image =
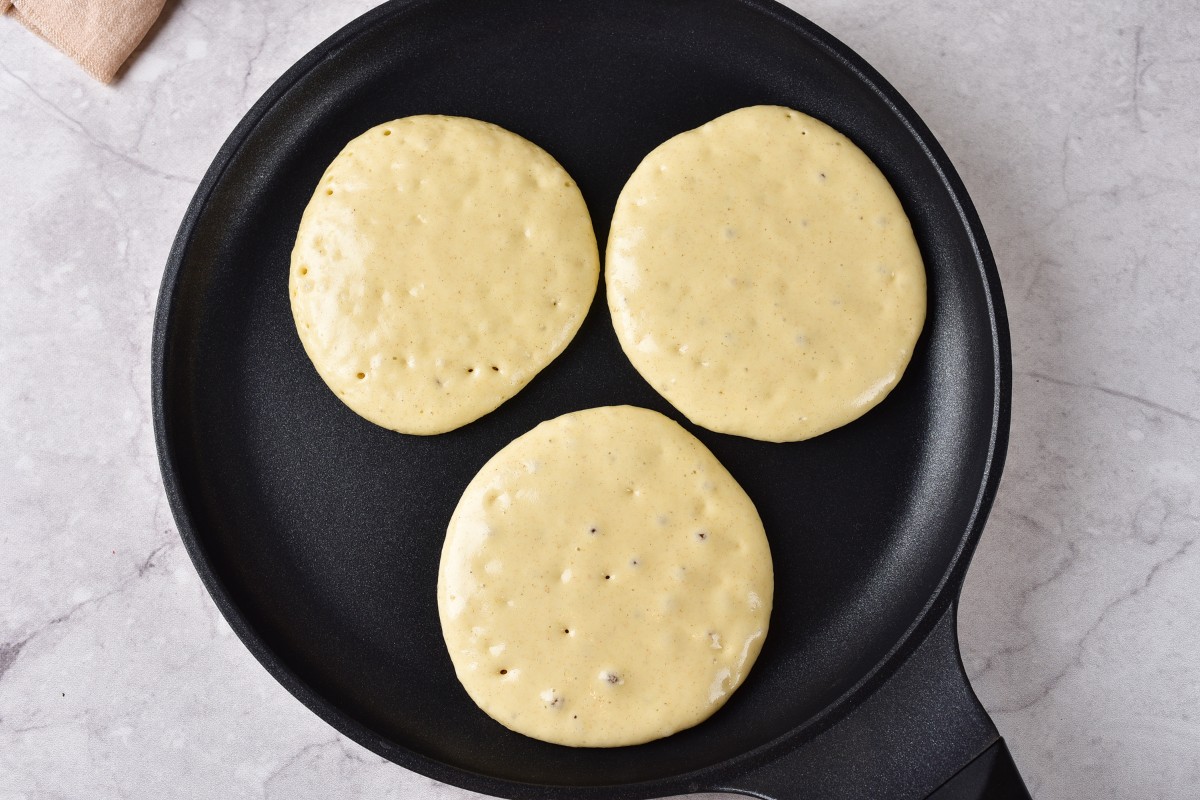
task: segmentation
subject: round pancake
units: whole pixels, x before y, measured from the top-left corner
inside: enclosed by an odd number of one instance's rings
[[[457,428],[488,413],[513,396],[564,349],[579,328],[593,298],[599,274],[598,250],[586,205],[574,181],[552,157],[532,143],[497,126],[473,119],[439,116],[413,116],[379,125],[350,141],[327,168],[302,217],[291,258],[290,289],[292,311],[300,339],[321,378],[347,406],[373,423],[408,434],[436,434]]]
[[[713,430],[768,441],[793,441],[813,437],[854,420],[879,403],[900,380],[922,328],[926,309],[926,283],[922,258],[904,210],[888,182],[868,157],[842,134],[804,113],[772,105],[739,109],[667,141],[644,158],[621,192],[613,217],[606,258],[607,300],[621,346],[641,375],[692,422]]]
[[[470,696],[486,713],[510,729],[542,740],[570,746],[610,747],[646,742],[697,724],[717,710],[744,679],[758,655],[767,630],[773,595],[772,561],[763,526],[751,500],[705,446],[670,419],[647,409],[622,406],[587,409],[544,422],[508,445],[486,463],[466,489],[452,517],[441,557],[437,594],[443,634],[458,677]]]

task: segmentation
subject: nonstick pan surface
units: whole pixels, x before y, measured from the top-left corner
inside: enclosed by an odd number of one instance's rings
[[[996,735],[962,679],[953,634],[953,604],[999,479],[1008,426],[1009,348],[995,267],[971,203],[941,148],[905,101],[855,54],[809,22],[767,0],[510,0],[397,0],[372,11],[330,38],[284,75],[251,110],[220,151],[187,212],[167,265],[156,320],[153,367],[155,421],[165,485],[184,543],[217,605],[252,652],[282,684],[331,725],[375,752],[419,772],[478,791],[520,797],[582,796],[645,797],[718,787],[770,794],[745,776],[793,753],[816,753],[819,742],[862,721],[922,646],[960,691],[971,734],[957,736],[962,752],[908,782],[924,793],[992,742]],[[326,165],[349,138],[380,122],[411,114],[440,113],[487,119],[526,137],[555,155],[582,187],[602,249],[617,194],[643,156],[666,139],[738,107],[762,103],[792,106],[842,130],[878,164],[904,202],[925,258],[929,281],[929,317],[908,372],[888,399],[860,420],[811,441],[781,445],[716,434],[690,425],[642,380],[619,349],[600,286],[587,320],[567,350],[516,397],[476,423],[442,436],[416,437],[389,432],[354,415],[323,385],[301,347],[291,319],[287,286],[290,250],[303,208]],[[570,411],[622,402],[656,409],[681,422],[710,448],[753,498],[767,528],[776,568],[776,600],[766,645],[747,682],[710,721],[661,741],[610,750],[568,749],[504,730],[475,707],[457,681],[441,637],[435,599],[438,558],[447,522],[463,488],[488,457],[539,422]],[[876,753],[893,739],[934,734],[864,732],[816,768],[793,769],[791,782],[831,781],[857,746]],[[888,778],[909,756],[897,750],[880,768]],[[949,700],[930,713],[942,722],[959,712]]]

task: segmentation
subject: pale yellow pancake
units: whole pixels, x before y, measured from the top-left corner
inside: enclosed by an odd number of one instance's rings
[[[525,139],[489,123],[458,117],[414,116],[379,125],[350,141],[327,168],[303,215],[292,254],[289,286],[293,314],[301,341],[321,378],[349,408],[378,425],[409,434],[436,434],[460,427],[490,412],[519,391],[567,346],[579,327],[593,298],[599,272],[598,252],[586,204],[574,181],[550,155]]]
[[[666,141],[644,159],[622,190],[613,216],[606,261],[607,300],[622,348],[644,378],[690,420],[712,430],[769,441],[794,441],[816,436],[858,418],[881,401],[901,378],[922,328],[926,309],[926,278],[921,254],[900,201],[878,167],[844,135],[806,114],[774,105],[740,109]]]
[[[459,680],[481,709],[508,728],[542,740],[570,746],[608,747],[641,743],[696,725],[717,710],[744,680],[764,643],[773,596],[772,562],[762,523],[749,497],[704,445],[668,418],[645,409],[623,406],[582,410],[545,422],[509,444],[486,463],[467,487],[450,521],[439,570],[438,601],[443,633]]]

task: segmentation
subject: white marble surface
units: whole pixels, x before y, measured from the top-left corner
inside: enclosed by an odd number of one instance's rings
[[[1004,280],[1014,341],[1014,409],[1008,466],[992,518],[967,580],[959,623],[967,668],[1039,800],[1099,798],[1194,798],[1200,793],[1200,195],[1200,13],[1193,0],[1093,3],[935,2],[815,0],[791,4],[858,50],[893,82],[937,133],[965,180],[984,220]],[[149,347],[153,306],[168,245],[197,181],[228,131],[263,90],[297,58],[372,1],[219,3],[170,2],[164,21],[118,85],[103,87],[11,20],[0,18],[0,798],[144,798],[467,797],[464,793],[388,764],[333,732],[274,682],[232,635],[199,583],[175,533],[158,475],[149,411]]]

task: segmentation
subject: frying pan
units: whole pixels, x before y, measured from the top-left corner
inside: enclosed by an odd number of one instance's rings
[[[1010,394],[1010,349],[998,278],[979,220],[943,150],[906,102],[863,60],[818,27],[768,0],[394,0],[346,26],[292,67],[250,111],[220,150],[187,211],[165,269],[153,338],[153,405],[164,484],[184,543],[213,599],[247,647],[290,692],[339,731],[397,764],[460,787],[513,798],[639,798],[717,789],[773,798],[1028,797],[1000,738],[969,686],[958,654],[954,623],[957,595],[998,484],[1007,441]],[[603,244],[618,191],[643,156],[661,142],[735,108],[763,102],[807,111],[847,134],[879,165],[902,199],[925,257],[929,281],[929,319],[906,375],[888,399],[858,421],[813,440],[783,446],[722,435],[691,426],[641,379],[620,351],[600,290],[575,341],[518,396],[477,422],[445,435],[418,438],[386,431],[354,415],[322,384],[295,335],[287,292],[289,253],[302,210],[326,164],[350,138],[376,123],[411,114],[440,113],[483,118],[525,136],[552,153],[578,181]],[[458,684],[440,634],[435,597],[438,557],[447,521],[464,486],[490,455],[543,420],[581,408],[624,403],[653,408],[681,422],[716,454],[756,502],[771,541],[777,582],[770,634],[749,679],[723,709],[702,725],[657,742],[608,750],[564,748],[513,734],[481,713]]]

